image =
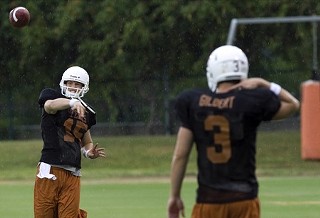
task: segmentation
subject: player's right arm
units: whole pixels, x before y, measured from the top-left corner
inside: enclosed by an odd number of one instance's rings
[[[44,89],[40,94],[40,96],[38,102],[41,108],[44,108],[45,112],[49,114],[55,114],[58,112],[56,111],[64,110],[70,108],[73,110],[77,110],[78,113],[80,117],[84,117],[85,115],[85,108],[78,99],[71,99],[65,98],[56,91],[52,89]]]
[[[168,202],[168,218],[179,218],[180,213],[184,218],[184,206],[183,202],[181,198],[181,191],[183,179],[184,178],[190,153],[192,148],[193,140],[193,136],[192,131],[184,127],[180,127],[177,135],[177,139],[175,148],[171,165],[171,174],[170,178],[171,182],[171,187],[170,196]]]
[[[194,94],[194,92],[186,91],[178,96],[175,106],[175,110],[181,122],[181,125],[178,132],[174,151],[171,164],[171,173],[170,177],[171,185],[169,197],[167,207],[168,214],[168,218],[179,218],[181,214],[184,218],[184,205],[183,201],[181,197],[181,189],[187,166],[189,157],[192,147],[194,138],[193,140],[192,122],[190,117],[191,111],[190,113],[192,103],[191,103],[194,98],[198,98],[199,96]]]
[[[85,108],[81,103],[79,100],[73,99],[62,98],[58,98],[58,99],[51,100],[47,100],[44,105],[44,110],[49,114],[55,114],[58,112],[56,111],[64,110],[70,108],[73,110],[76,110],[80,117],[84,117],[85,115]]]
[[[70,108],[70,99],[64,98],[56,98],[58,99],[51,100],[47,100],[44,105],[44,107],[45,111],[49,114],[54,114],[58,111],[63,110]]]

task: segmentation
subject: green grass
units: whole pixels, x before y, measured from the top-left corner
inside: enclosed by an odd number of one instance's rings
[[[169,181],[170,163],[175,141],[175,136],[125,136],[117,137],[94,138],[94,142],[99,142],[100,146],[105,147],[108,158],[95,160],[83,159],[81,206],[89,212],[89,217],[100,218],[159,218],[166,217],[166,206],[169,190]],[[260,196],[262,208],[262,218],[312,218],[319,217],[320,199],[320,178],[320,161],[305,161],[300,158],[300,133],[296,131],[285,131],[283,132],[260,132],[258,136],[257,157],[257,172],[260,183]],[[39,159],[42,145],[41,140],[31,140],[27,141],[1,141],[0,146],[1,151],[0,166],[0,214],[12,218],[24,218],[33,217],[33,183],[37,163]],[[184,183],[182,195],[185,201],[187,218],[190,216],[195,196],[196,155],[194,149],[191,155],[187,172],[189,178]]]
[[[172,153],[174,148],[175,140],[175,136],[124,136],[122,137],[116,137],[94,138],[94,141],[99,143],[100,146],[105,147],[107,154],[107,158],[103,159],[93,160],[83,159],[83,179],[103,179],[113,177],[165,176],[169,176],[169,172]],[[320,172],[314,169],[320,168],[320,161],[306,161],[301,159],[300,154],[300,133],[297,131],[286,131],[282,132],[261,132],[258,134],[257,151],[257,174],[260,176],[320,176]],[[40,140],[31,140],[29,141],[2,141],[0,144],[1,153],[0,164],[0,180],[14,180],[18,179],[27,180],[33,180],[35,172],[35,168],[39,159],[42,143]],[[190,175],[196,175],[196,163],[195,150],[194,148],[190,159],[187,173]]]
[[[320,199],[319,200],[320,193],[320,189],[318,188],[320,185],[320,177],[307,177],[283,177],[261,178],[260,181],[260,198],[262,206],[262,217],[271,218],[314,218],[319,217]]]
[[[257,159],[257,171],[258,175],[267,176],[320,176],[320,172],[315,169],[320,167],[320,161],[307,161],[301,159],[300,133],[297,131],[286,131],[280,132],[276,132],[262,132],[258,134]]]
[[[111,179],[113,181],[99,182],[86,181],[82,183],[81,198],[81,208],[87,210],[90,218],[161,218],[166,217],[166,207],[168,195],[169,185],[168,181],[139,181]],[[320,194],[320,177],[264,177],[260,178],[260,194],[262,218],[318,218],[319,214],[320,202],[319,198]],[[33,185],[31,181],[26,183],[0,183],[0,213],[6,217],[15,218],[33,218]],[[191,212],[194,201],[194,196],[196,184],[194,179],[187,179],[184,184],[182,194],[184,200],[185,206],[186,217],[190,217]]]

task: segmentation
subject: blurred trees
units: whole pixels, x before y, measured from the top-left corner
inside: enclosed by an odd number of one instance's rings
[[[57,88],[62,74],[71,65],[83,66],[90,73],[90,91],[84,98],[97,110],[99,122],[143,122],[151,124],[164,121],[169,102],[183,89],[198,86],[206,86],[205,70],[207,58],[213,49],[226,43],[230,23],[233,18],[300,16],[309,16],[317,13],[320,6],[316,1],[309,0],[301,1],[284,0],[280,1],[252,1],[240,2],[236,0],[223,1],[193,0],[176,1],[166,0],[162,1],[156,0],[102,0],[96,1],[74,0],[54,0],[50,1],[42,0],[17,1],[3,0],[0,4],[0,40],[1,44],[0,57],[0,128],[4,129],[0,135],[6,135],[5,130],[12,125],[38,124],[40,113],[37,103],[38,94],[45,87]],[[239,26],[234,44],[243,49],[249,58],[250,66],[250,76],[260,76],[280,83],[298,96],[300,82],[310,78],[312,67],[312,27],[310,23],[300,24],[280,24]],[[8,11],[17,6],[27,7],[31,14],[31,22],[28,27],[21,29],[12,28],[8,21]]]

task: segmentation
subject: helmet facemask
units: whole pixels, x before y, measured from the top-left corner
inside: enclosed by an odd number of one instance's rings
[[[68,82],[66,81],[64,85],[61,88],[62,93],[61,91],[61,93],[65,96],[69,98],[79,98],[83,97],[85,92],[84,91],[84,86],[82,83],[83,87],[82,88],[68,87],[66,83]]]

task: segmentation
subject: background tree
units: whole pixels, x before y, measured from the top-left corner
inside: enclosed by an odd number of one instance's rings
[[[37,103],[38,94],[45,87],[57,87],[64,69],[72,65],[79,65],[87,69],[90,75],[90,91],[84,99],[95,106],[98,116],[98,121],[111,123],[124,122],[142,122],[148,124],[151,134],[153,125],[163,123],[170,103],[182,89],[206,85],[205,71],[207,58],[213,49],[226,43],[231,18],[306,16],[317,14],[320,6],[317,2],[312,0],[300,1],[285,0],[279,1],[252,1],[240,2],[236,0],[197,0],[174,1],[142,0],[109,0],[91,1],[79,0],[59,1],[31,0],[27,1],[17,0],[3,0],[0,4],[0,41],[1,45],[0,56],[0,86],[0,139],[8,136],[8,127],[12,126],[38,124],[40,113]],[[239,26],[234,44],[240,47],[247,53],[250,64],[250,76],[260,76],[280,83],[298,96],[300,83],[310,78],[312,67],[312,24],[271,24],[269,25],[253,25]],[[31,14],[31,22],[28,27],[21,29],[12,28],[8,21],[8,11],[17,6],[26,6]]]

